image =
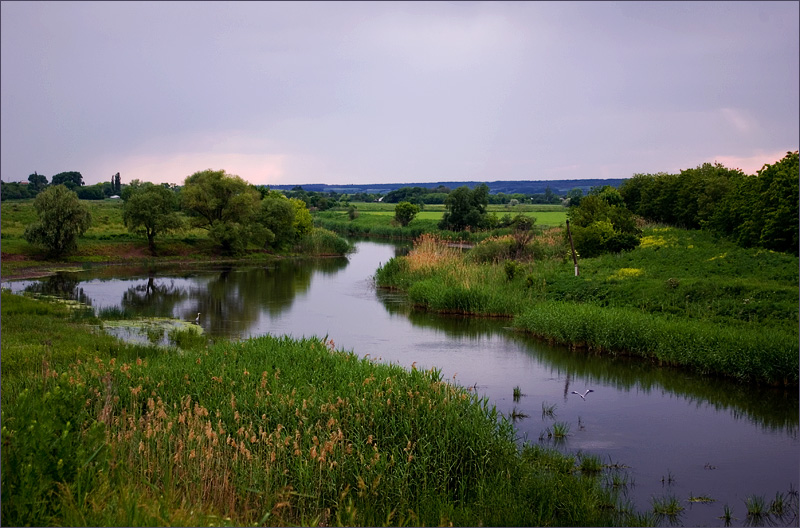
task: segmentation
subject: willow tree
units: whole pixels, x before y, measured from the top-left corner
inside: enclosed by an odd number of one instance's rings
[[[182,206],[190,217],[193,226],[207,230],[211,240],[218,244],[225,253],[238,253],[244,250],[258,225],[256,221],[259,210],[261,195],[259,191],[239,176],[227,174],[224,170],[208,170],[197,172],[186,178],[182,194]]]
[[[178,205],[175,192],[164,186],[146,182],[140,184],[135,180],[129,188],[130,192],[126,194],[125,204],[123,210],[123,222],[130,232],[146,236],[151,253],[155,255],[155,237],[183,228],[183,221],[178,212]]]
[[[34,201],[34,208],[39,219],[27,227],[23,237],[30,243],[44,247],[51,255],[56,257],[61,256],[77,248],[77,240],[91,225],[91,215],[86,205],[81,202],[75,192],[70,190],[64,185],[51,186],[39,193]]]

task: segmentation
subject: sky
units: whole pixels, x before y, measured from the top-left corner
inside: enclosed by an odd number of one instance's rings
[[[638,173],[676,172],[713,161],[752,174],[797,149],[800,141],[800,2],[593,2],[183,2],[31,2],[3,0],[0,5],[0,175],[4,181],[27,181],[28,175],[80,171],[87,185],[109,180],[119,171],[123,184],[136,180],[180,184],[195,171],[222,169],[255,184],[344,184],[628,178]]]

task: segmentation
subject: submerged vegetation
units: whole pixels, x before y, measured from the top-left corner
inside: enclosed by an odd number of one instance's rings
[[[3,292],[2,467],[4,525],[204,525],[208,524],[329,525],[639,525],[644,520],[620,505],[615,494],[572,458],[538,446],[517,446],[512,427],[482,398],[443,381],[437,370],[424,371],[379,364],[335,348],[333,342],[315,338],[298,340],[270,336],[211,345],[195,343],[182,350],[124,344],[85,325],[97,320],[63,306]]]
[[[730,242],[715,239],[711,233],[656,226],[645,227],[640,245],[635,250],[580,260],[580,275],[575,277],[568,247],[559,229],[549,229],[528,244],[528,258],[508,266],[512,237],[489,238],[465,253],[451,247],[432,235],[421,236],[408,256],[394,258],[377,270],[376,279],[380,286],[406,290],[412,303],[433,311],[515,318],[513,326],[551,341],[605,353],[638,355],[661,364],[683,366],[701,373],[725,376],[748,382],[795,386],[798,382],[798,259],[792,255],[757,249],[743,249]]]

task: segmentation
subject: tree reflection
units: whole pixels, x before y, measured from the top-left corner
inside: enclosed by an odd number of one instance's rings
[[[85,293],[83,288],[79,287],[80,281],[74,274],[68,273],[58,273],[42,280],[36,281],[25,287],[24,291],[36,295],[50,296],[79,302],[88,306],[92,306],[92,301]]]
[[[188,297],[187,289],[175,285],[174,280],[164,279],[157,281],[152,271],[144,283],[137,284],[124,292],[120,305],[126,311],[130,311],[142,316],[157,317],[172,317],[176,305]]]
[[[290,309],[297,297],[304,294],[309,290],[314,272],[329,274],[337,273],[347,265],[347,259],[320,259],[312,262],[288,260],[279,261],[269,267],[257,268],[225,268],[213,276],[204,277],[196,281],[190,295],[196,302],[195,306],[184,311],[182,317],[193,320],[197,312],[201,312],[201,323],[208,334],[225,336],[246,334],[250,328],[254,326],[265,311],[273,318]]]

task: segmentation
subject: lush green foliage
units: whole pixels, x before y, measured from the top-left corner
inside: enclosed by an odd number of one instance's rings
[[[86,206],[80,202],[76,194],[63,185],[55,185],[38,194],[34,202],[34,207],[39,219],[26,228],[24,236],[29,243],[42,246],[55,256],[60,256],[77,248],[77,239],[91,226],[91,216]]]
[[[237,343],[221,343],[177,353],[145,347],[106,348],[107,339],[76,325],[52,349],[79,351],[74,358],[38,346],[39,336],[20,329],[41,320],[46,326],[65,325],[66,309],[2,293],[2,318],[14,331],[2,333],[2,358],[30,356],[28,363],[2,375],[2,521],[4,525],[290,525],[518,525],[635,525],[642,520],[622,510],[616,497],[596,478],[580,473],[575,459],[541,447],[517,447],[512,426],[481,398],[442,381],[438,371],[403,370],[400,366],[371,363],[320,339],[296,340],[266,336]],[[80,348],[85,339],[97,339],[98,347]]]
[[[397,204],[395,208],[395,220],[403,227],[407,226],[416,216],[420,210],[418,206],[409,202],[404,201]]]
[[[280,193],[272,191],[262,198],[258,221],[264,228],[265,247],[281,248],[296,241],[298,237],[295,227],[296,208],[290,200]]]
[[[80,172],[74,171],[68,171],[59,173],[53,176],[50,183],[54,186],[60,185],[64,185],[71,190],[84,185],[83,178]]]
[[[798,381],[798,258],[775,252],[742,249],[729,242],[714,240],[710,233],[669,228],[647,228],[641,246],[632,251],[581,260],[581,277],[574,277],[561,235],[539,234],[531,244],[539,244],[539,256],[546,247],[554,258],[540,258],[516,264],[510,278],[506,263],[512,242],[510,237],[488,239],[463,255],[425,236],[408,256],[393,258],[375,273],[379,285],[406,290],[414,303],[436,311],[517,317],[514,325],[554,341],[614,353],[635,354],[665,363],[753,382],[796,385]]]
[[[572,234],[575,247],[578,253],[585,258],[594,257],[607,252],[618,252],[632,249],[638,245],[641,234],[641,230],[637,227],[632,214],[625,206],[621,195],[613,188],[606,186],[595,190],[589,195],[581,200],[579,205],[570,208],[568,214],[572,227]]]
[[[353,250],[353,246],[346,240],[333,232],[323,228],[313,228],[312,231],[305,236],[300,238],[295,248],[299,252],[308,255],[320,256],[341,255],[345,255]]]
[[[463,231],[469,229],[480,229],[486,226],[486,210],[488,203],[488,188],[487,184],[482,184],[471,190],[465,185],[452,191],[445,201],[446,211],[439,225],[440,229],[455,231]]]
[[[155,255],[155,240],[156,236],[182,229],[184,225],[183,219],[178,213],[178,205],[175,193],[167,187],[146,182],[141,184],[128,186],[131,192],[126,194],[123,211],[123,221],[130,232],[137,234],[147,237],[149,250]]]
[[[635,213],[649,220],[689,228],[706,228],[730,237],[743,247],[760,247],[798,254],[798,199],[799,176],[798,151],[787,153],[783,159],[771,165],[766,165],[754,176],[749,176],[736,169],[729,169],[718,163],[701,165],[694,169],[683,170],[677,175],[659,173],[654,175],[638,174],[623,183],[619,190],[629,208]]]
[[[766,165],[753,177],[744,177],[734,180],[732,187],[721,202],[710,223],[710,227],[730,237],[744,247],[762,247],[778,251],[798,253],[798,234],[800,223],[798,216],[800,160],[797,151],[788,153],[782,160],[771,165]]]
[[[183,206],[191,217],[194,225],[207,230],[210,238],[227,253],[241,253],[246,248],[248,240],[252,237],[261,196],[259,192],[238,176],[227,174],[224,170],[214,171],[209,169],[195,173],[187,178],[182,193]]]

